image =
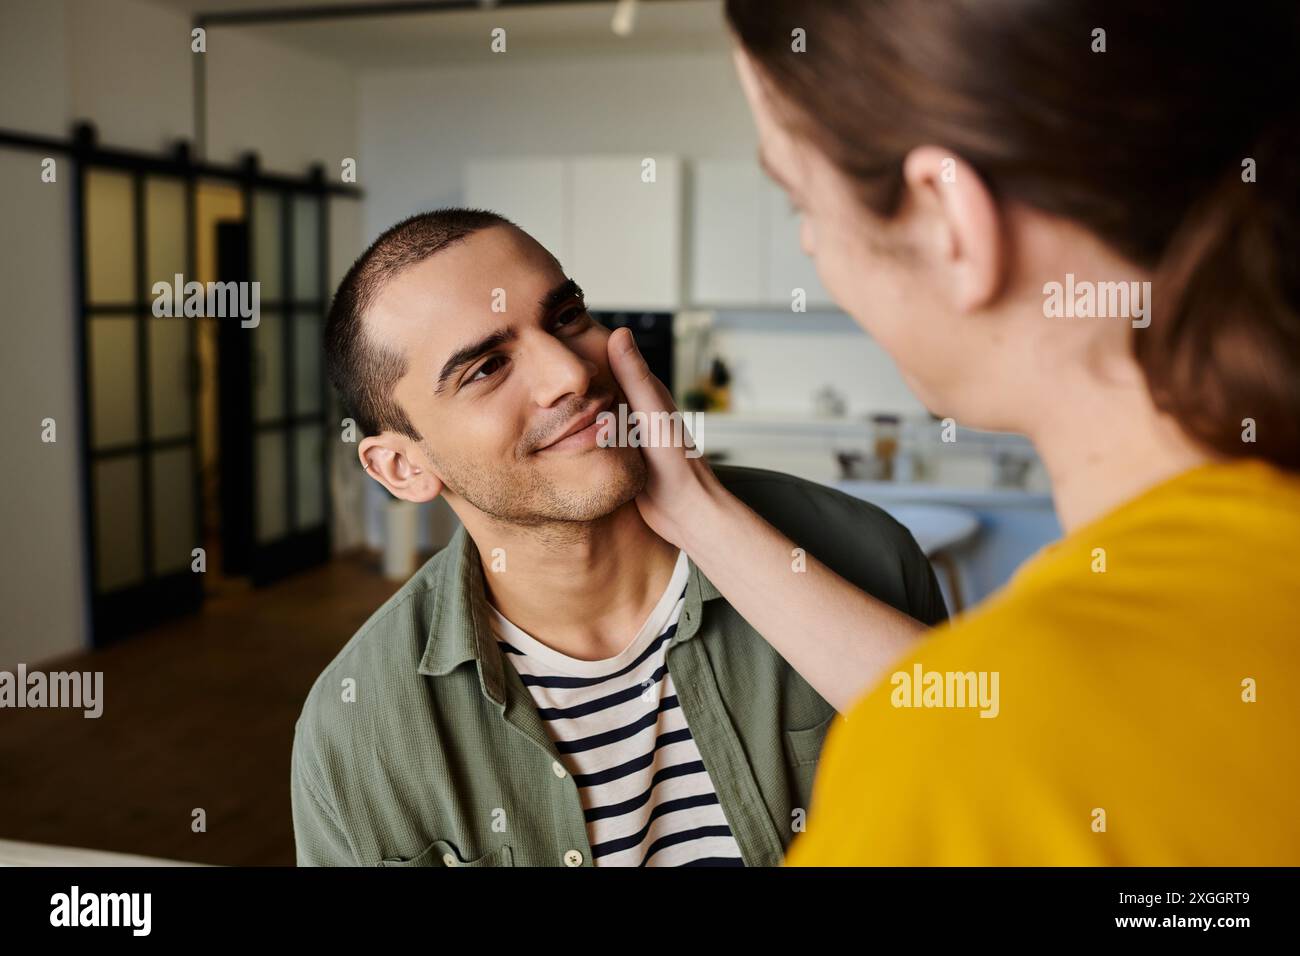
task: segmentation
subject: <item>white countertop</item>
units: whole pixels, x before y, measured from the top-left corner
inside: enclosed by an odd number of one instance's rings
[[[1004,506],[1053,508],[1052,496],[1048,493],[1015,488],[956,486],[922,482],[842,481],[822,482],[855,497],[870,501],[934,503],[950,504],[971,507]]]

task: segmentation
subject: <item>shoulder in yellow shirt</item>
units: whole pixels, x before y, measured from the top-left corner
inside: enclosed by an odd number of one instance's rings
[[[878,687],[832,724],[818,772],[805,833],[796,839],[786,862],[796,865],[1300,865],[1300,649],[1296,622],[1300,577],[1300,479],[1255,460],[1203,465],[1159,485],[1041,552],[983,607],[935,631]]]

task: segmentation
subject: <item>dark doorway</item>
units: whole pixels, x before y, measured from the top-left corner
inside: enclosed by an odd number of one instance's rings
[[[223,572],[229,575],[247,575],[259,586],[326,561],[330,553],[326,418],[328,403],[321,351],[325,298],[324,198],[269,190],[251,190],[246,202],[247,220],[218,226],[218,272],[222,281],[259,283],[261,307],[256,326],[247,328],[239,321],[226,321],[218,332]]]

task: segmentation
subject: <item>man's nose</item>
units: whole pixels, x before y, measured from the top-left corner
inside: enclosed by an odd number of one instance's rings
[[[594,362],[588,360],[554,336],[544,335],[531,345],[534,352],[533,371],[533,399],[540,407],[548,407],[570,394],[585,395],[598,370]]]

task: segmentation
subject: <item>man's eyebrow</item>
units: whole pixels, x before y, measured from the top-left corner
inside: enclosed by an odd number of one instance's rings
[[[573,278],[568,278],[564,282],[547,292],[539,302],[540,313],[544,316],[572,297],[582,299],[584,295],[583,291]]]
[[[435,394],[441,394],[451,376],[460,369],[482,355],[495,349],[517,337],[517,331],[512,327],[497,330],[484,337],[453,352],[442,367],[434,390]]]

